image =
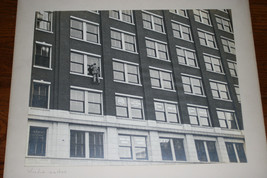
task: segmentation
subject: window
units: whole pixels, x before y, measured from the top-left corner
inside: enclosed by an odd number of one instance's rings
[[[218,28],[218,29],[228,32],[232,32],[232,28],[231,25],[230,20],[220,17],[216,16],[216,20]]]
[[[100,74],[101,77],[101,59],[99,55],[84,53],[73,50],[72,50],[70,54],[70,72],[72,73],[86,75],[92,75],[92,73],[88,70],[91,65],[96,64],[96,67],[99,68]]]
[[[184,9],[176,9],[174,10],[168,10],[171,12],[179,15],[184,17],[188,17],[187,14],[186,10]]]
[[[77,39],[83,40],[88,42],[97,43],[99,44],[100,43],[99,38],[99,25],[96,23],[87,21],[80,19],[74,18],[72,17],[70,21],[70,27],[71,25],[70,32],[70,36]]]
[[[228,61],[228,65],[231,76],[236,77],[237,77],[237,66],[236,62],[232,61],[229,61],[228,59],[227,63]]]
[[[127,32],[115,31],[117,30],[113,29],[111,31],[111,46],[114,48],[120,49],[131,52],[137,52],[136,46],[136,42],[135,35]]]
[[[198,67],[196,55],[195,51],[193,50],[188,49],[176,46],[176,51],[178,59],[179,64],[186,65],[192,67]]]
[[[37,42],[35,44],[35,55],[34,66],[47,68],[51,68],[51,47],[53,47],[49,44]]]
[[[211,21],[210,19],[209,12],[204,10],[195,9],[193,10],[194,16],[195,21],[209,25],[211,25]]]
[[[143,106],[143,100],[139,98],[124,96],[116,96],[116,116],[120,117],[136,119],[144,119]]]
[[[195,140],[195,144],[197,152],[198,158],[199,161],[204,162],[219,162],[219,161],[216,148],[215,141],[207,141],[199,140]]]
[[[216,42],[214,34],[201,31],[198,31],[198,34],[200,42],[201,45],[213,48],[217,48]]]
[[[234,41],[223,38],[221,38],[224,50],[226,52],[234,54],[236,53],[235,49],[235,45]]]
[[[71,130],[70,135],[70,157],[85,157],[85,132],[81,131],[75,131]]]
[[[155,41],[148,39],[146,39],[146,44],[147,56],[150,57],[151,57],[163,60],[169,61],[167,46],[167,44],[163,42]]]
[[[227,87],[227,84],[226,83],[222,83],[210,81],[210,83],[212,94],[214,99],[217,99],[230,100],[230,96],[229,91]]]
[[[142,136],[133,136],[123,135],[119,135],[119,155],[120,159],[124,159],[141,160],[146,160],[148,159],[147,150],[146,137]]]
[[[28,151],[28,155],[35,156],[45,156],[46,152],[46,138],[47,128],[39,127],[35,127],[31,126],[30,128],[29,139]]]
[[[172,26],[174,37],[182,39],[189,41],[193,41],[192,37],[191,32],[190,26],[184,25],[186,24],[181,24],[176,22],[172,22]]]
[[[144,28],[152,30],[159,32],[163,32],[164,34],[164,28],[163,21],[162,17],[155,14],[150,13],[146,12],[142,12],[143,24]]]
[[[92,158],[104,158],[103,140],[103,133],[89,132],[89,157]]]
[[[185,94],[191,94],[195,95],[204,96],[204,91],[202,83],[201,78],[193,76],[189,76],[184,74],[182,74],[182,81]]]
[[[240,86],[236,85],[234,86],[236,94],[238,101],[239,102],[241,102],[240,92],[239,87]]]
[[[133,84],[138,84],[142,83],[140,81],[139,67],[138,64],[132,63],[127,63],[123,61],[119,60],[114,60],[113,63],[113,73],[114,81],[118,81]]]
[[[208,71],[209,71],[223,74],[223,72],[224,74],[223,69],[220,58],[218,57],[212,56],[205,54],[204,55],[204,60],[207,72]]]
[[[195,125],[204,126],[208,126],[212,125],[210,123],[210,117],[208,111],[206,107],[196,106],[188,105],[188,108],[187,106],[190,122],[190,124]]]
[[[174,90],[172,75],[172,73],[168,71],[163,71],[156,69],[152,68],[154,69],[150,69],[150,73],[151,81],[152,88],[157,88],[169,90]]]
[[[178,107],[177,103],[169,102],[165,101],[155,100],[154,103],[156,119],[158,121],[168,122],[173,123],[177,123],[181,122],[179,120]]]
[[[81,90],[77,89],[71,89],[70,92],[70,111],[79,112],[90,114],[94,114],[101,115],[102,113],[102,95],[100,92],[88,91]]]
[[[39,29],[47,31],[52,31],[52,12],[36,12],[36,28]]]
[[[33,82],[32,89],[32,97],[31,106],[34,107],[45,108],[49,108],[49,104],[50,86],[48,82]]]
[[[219,121],[220,127],[222,128],[235,129],[239,129],[237,128],[236,117],[234,111],[233,111],[217,110],[217,114]]]
[[[133,23],[133,15],[131,10],[112,10],[110,11],[109,12],[109,16],[112,18],[122,21],[130,23]]]
[[[247,162],[247,160],[244,148],[243,143],[236,143],[230,142],[226,142],[226,146],[229,159],[230,162]]]
[[[184,147],[184,143],[182,138],[175,138],[171,139],[167,138],[160,138],[160,143],[162,158],[162,160],[173,160],[182,161],[186,161],[186,156]],[[175,154],[175,159],[173,154],[173,153]]]

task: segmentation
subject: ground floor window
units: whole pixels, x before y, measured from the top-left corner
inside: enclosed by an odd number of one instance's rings
[[[104,158],[103,141],[103,133],[100,133],[93,132],[89,133],[89,150],[90,158]]]
[[[243,145],[243,143],[238,143],[226,142],[226,146],[229,159],[230,162],[247,162],[247,160],[245,152]]]
[[[85,132],[81,131],[71,131],[70,136],[70,156],[73,157],[85,157]]]
[[[199,140],[195,140],[195,144],[197,152],[198,160],[204,162],[219,162],[218,156],[216,148],[215,141],[207,141]]]
[[[34,127],[32,126],[30,127],[28,151],[28,155],[39,156],[45,156],[46,150],[46,138],[47,128],[41,127]]]
[[[162,160],[173,160],[182,161],[186,161],[186,156],[184,146],[183,139],[178,139],[160,138],[160,144],[162,156]]]

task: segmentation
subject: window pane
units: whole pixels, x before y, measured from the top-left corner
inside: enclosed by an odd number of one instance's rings
[[[97,93],[88,92],[88,101],[90,102],[97,103],[101,103],[101,94]]]
[[[80,131],[71,131],[70,138],[70,156],[73,157],[85,157],[85,140],[84,142],[85,137],[85,133]]]
[[[121,147],[120,145],[119,150],[119,157],[122,159],[131,159],[132,158],[131,147]]]
[[[89,133],[89,148],[90,158],[104,158],[103,141],[103,134],[101,133]]]
[[[119,145],[122,146],[131,146],[131,141],[130,136],[120,135],[119,138]]]
[[[34,107],[47,108],[48,106],[48,91],[49,85],[45,84],[37,83],[33,83],[32,100],[32,105],[30,106]]]
[[[216,142],[207,141],[207,148],[209,153],[209,157],[211,162],[219,162],[219,161],[216,148],[215,143]]]
[[[247,162],[247,159],[245,153],[244,148],[242,143],[236,143],[235,146],[236,144],[236,148],[240,162]]]
[[[70,101],[70,109],[71,111],[84,112],[84,102],[82,101],[83,102],[79,101]]]
[[[72,88],[70,96],[71,101],[72,100],[77,100],[84,101],[84,91],[77,90],[73,90]]]
[[[162,156],[162,160],[173,160],[171,148],[170,139],[160,139],[161,152]]]
[[[203,161],[205,162],[209,161],[207,159],[206,150],[205,152],[204,142],[199,140],[195,140],[195,144],[197,152],[198,158],[199,161]]]
[[[147,159],[147,155],[146,148],[135,148],[136,159]]]
[[[173,139],[174,148],[176,159],[177,160],[179,160],[186,161],[186,157],[184,147],[183,139]]]
[[[30,129],[29,142],[28,151],[28,155],[41,156],[45,156],[46,152],[46,132],[47,128],[36,127],[32,127],[31,125]]]
[[[230,162],[237,162],[237,160],[234,148],[233,143],[227,143],[226,141],[226,146],[228,155]]]
[[[101,114],[102,113],[101,110],[101,105],[99,104],[92,103],[88,103],[88,113],[93,114]]]
[[[120,117],[128,117],[128,112],[127,108],[123,107],[118,107],[117,105],[116,110],[116,115]]]
[[[155,113],[156,115],[156,120],[161,121],[166,121],[165,114],[164,112],[157,112]]]
[[[116,105],[121,106],[127,106],[128,104],[127,105],[127,101],[126,97],[122,97],[116,96]]]

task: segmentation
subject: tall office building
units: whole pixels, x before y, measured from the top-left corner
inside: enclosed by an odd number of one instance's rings
[[[28,120],[28,135],[25,165],[109,165],[160,164],[218,162],[247,162],[245,151],[243,128],[236,64],[234,36],[230,10],[188,10],[178,9],[176,10],[133,10],[90,11],[36,12],[32,59],[32,70]]]

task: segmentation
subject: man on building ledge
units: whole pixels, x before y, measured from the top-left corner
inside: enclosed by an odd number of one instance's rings
[[[100,77],[99,79],[100,75],[100,71],[99,67],[96,66],[96,63],[92,64],[94,65],[89,65],[88,70],[88,75],[93,75],[93,82],[99,84],[100,84]]]

